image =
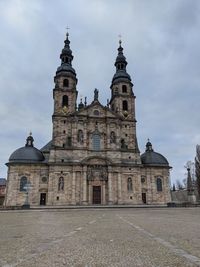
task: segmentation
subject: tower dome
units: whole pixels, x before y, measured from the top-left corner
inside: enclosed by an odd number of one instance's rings
[[[151,142],[150,143],[149,139],[146,145],[146,149],[145,153],[142,154],[141,157],[142,164],[146,165],[159,166],[169,166],[169,164],[166,158],[162,155],[160,153],[154,152]]]
[[[18,149],[13,152],[9,158],[9,163],[29,163],[40,162],[44,160],[44,157],[41,151],[34,147],[33,142],[34,140],[31,134],[27,137],[25,146]]]
[[[127,64],[126,58],[123,53],[123,47],[121,45],[121,39],[119,42],[118,54],[116,58],[115,65],[116,69],[116,73],[114,75],[112,80],[112,84],[111,86],[119,82],[127,82],[132,84],[131,82],[131,78],[129,74],[127,73],[126,68]]]
[[[72,66],[72,62],[73,58],[72,51],[70,48],[70,46],[69,33],[67,32],[66,36],[66,40],[64,42],[65,44],[63,49],[62,50],[61,55],[60,53],[61,65],[57,68],[56,75],[57,76],[59,76],[59,74],[64,72],[68,76],[76,79],[76,72]]]

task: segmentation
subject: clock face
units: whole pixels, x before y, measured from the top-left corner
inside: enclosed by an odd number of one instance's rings
[[[67,106],[65,106],[62,108],[62,112],[65,114],[67,114],[68,110]]]
[[[124,117],[127,117],[128,116],[128,112],[126,111],[123,112]]]

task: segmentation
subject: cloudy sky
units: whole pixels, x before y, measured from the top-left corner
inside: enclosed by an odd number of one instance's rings
[[[144,151],[147,138],[151,140],[154,150],[166,156],[173,168],[171,175],[172,181],[184,178],[185,171],[184,166],[188,160],[194,160],[196,144],[200,143],[200,43],[200,1],[196,0],[129,0],[123,1],[117,0],[0,0],[0,147],[0,177],[6,177],[7,168],[5,164],[13,151],[24,145],[28,133],[32,130],[36,148],[40,148],[51,139],[52,131],[52,124],[51,117],[53,109],[52,90],[54,86],[53,80],[56,69],[60,64],[59,56],[64,43],[67,25],[69,27],[70,39],[74,57],[73,66],[77,71],[79,96],[88,96],[88,103],[92,100],[94,87],[100,90],[100,99],[103,105],[110,96],[110,82],[115,71],[114,62],[117,54],[118,40],[118,35],[122,34],[122,44],[128,63],[127,70],[132,78],[136,100],[137,130],[140,152]]]

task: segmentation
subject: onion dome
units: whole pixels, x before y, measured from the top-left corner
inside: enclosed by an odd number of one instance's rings
[[[41,151],[36,148],[35,148],[33,144],[34,140],[30,132],[30,135],[27,137],[25,146],[18,149],[14,151],[11,155],[9,159],[9,163],[33,163],[40,162],[44,160],[44,157]]]
[[[69,38],[69,33],[67,33],[66,36],[66,40],[64,42],[65,44],[60,55],[61,62],[61,66],[58,67],[56,73],[56,75],[58,75],[62,72],[63,73],[68,75],[66,76],[70,76],[76,79],[76,73],[73,67],[72,66],[72,62],[73,58],[72,51],[70,48],[70,42],[68,36]]]
[[[127,64],[126,58],[123,53],[123,47],[121,45],[121,39],[119,42],[118,54],[115,62],[116,72],[113,77],[112,81],[112,85],[111,86],[115,84],[115,83],[122,82],[126,82],[131,83],[132,86],[131,80],[131,78],[130,76],[126,71],[126,67],[128,63]]]
[[[162,155],[160,153],[154,152],[151,142],[150,143],[149,139],[146,145],[146,149],[145,153],[142,154],[141,157],[142,164],[146,165],[155,166],[168,166],[169,168],[169,164],[166,158]]]

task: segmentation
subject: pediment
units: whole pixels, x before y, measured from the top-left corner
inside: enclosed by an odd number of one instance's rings
[[[93,101],[92,104],[83,109],[79,111],[78,111],[77,115],[93,117],[104,117],[117,118],[118,116],[118,115],[111,111],[108,107],[101,105],[102,104],[98,101]]]

